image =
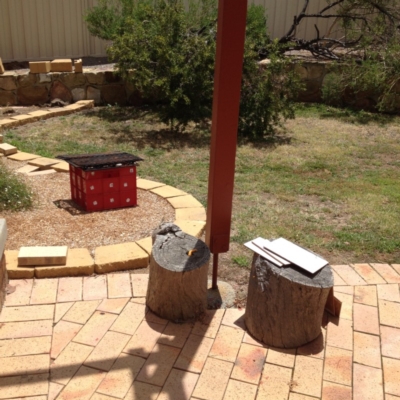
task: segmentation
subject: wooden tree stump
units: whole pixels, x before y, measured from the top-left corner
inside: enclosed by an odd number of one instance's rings
[[[210,257],[210,251],[204,242],[181,231],[179,227],[170,223],[164,223],[153,233],[153,245],[150,260],[150,266],[149,281],[146,302],[151,311],[163,318],[173,321],[182,321],[195,318],[207,310],[207,276]]]
[[[255,338],[270,346],[281,348],[292,348],[304,345],[318,337],[321,332],[321,324],[325,306],[329,292],[333,285],[333,275],[329,264],[313,275],[293,265],[279,268],[256,253],[253,258],[249,284],[245,320],[246,326],[250,334]]]

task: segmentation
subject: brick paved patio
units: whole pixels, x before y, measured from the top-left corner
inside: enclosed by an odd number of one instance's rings
[[[291,400],[322,399],[331,400],[354,399],[359,400],[400,399],[400,265],[372,264],[334,266],[335,294],[343,303],[340,320],[325,315],[321,336],[307,346],[285,351],[261,346],[244,331],[243,316],[244,310],[233,309],[209,311],[204,319],[193,324],[176,325],[159,318],[146,310],[144,298],[148,281],[147,275],[125,273],[73,278],[13,280],[9,283],[17,289],[6,297],[6,305],[0,316],[0,399],[61,400],[169,399],[173,400],[188,399],[256,399]]]

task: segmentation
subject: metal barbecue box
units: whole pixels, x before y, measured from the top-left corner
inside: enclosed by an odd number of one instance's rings
[[[138,161],[143,161],[142,158],[123,152],[111,152],[109,153],[73,155],[61,155],[56,157],[65,161],[70,164],[70,174],[71,196],[72,200],[87,211],[99,211],[124,207],[137,206],[136,166]]]

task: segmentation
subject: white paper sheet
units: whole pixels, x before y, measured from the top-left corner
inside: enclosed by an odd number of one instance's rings
[[[260,255],[269,261],[280,267],[282,266],[282,263],[281,263],[274,258],[269,255],[266,251],[259,247],[254,244],[252,240],[248,242],[243,245],[245,246],[256,253]]]

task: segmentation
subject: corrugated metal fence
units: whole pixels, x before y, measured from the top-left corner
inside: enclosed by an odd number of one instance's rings
[[[0,0],[0,57],[5,61],[42,60],[50,60],[56,58],[70,58],[86,56],[106,56],[106,42],[93,37],[89,33],[83,19],[84,13],[96,4],[98,0]],[[248,0],[252,3],[265,5],[267,11],[270,31],[272,37],[282,37],[291,25],[294,16],[298,14],[305,0]],[[306,20],[298,32],[309,37],[315,34],[314,26],[315,20]],[[310,0],[310,12],[317,11],[326,4],[326,0]],[[317,22],[320,29],[323,33],[331,21],[324,20]]]

